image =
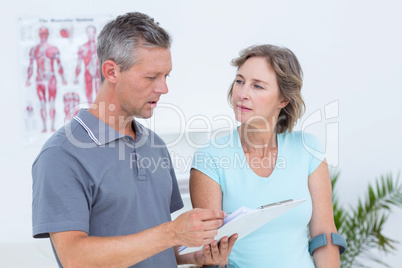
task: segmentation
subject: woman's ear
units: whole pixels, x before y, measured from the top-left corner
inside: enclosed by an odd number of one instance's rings
[[[283,98],[279,105],[279,109],[280,107],[281,109],[286,107],[289,103],[289,100],[288,100],[284,98]]]
[[[117,80],[117,74],[120,70],[120,69],[116,63],[111,60],[106,60],[102,65],[102,71],[105,78],[110,83],[115,84]]]

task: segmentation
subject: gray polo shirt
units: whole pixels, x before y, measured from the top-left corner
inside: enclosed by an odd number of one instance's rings
[[[49,237],[49,232],[58,232],[72,230],[84,231],[91,236],[116,236],[133,234],[171,220],[170,214],[183,206],[169,153],[163,140],[153,132],[133,120],[133,124],[136,134],[136,139],[122,134],[113,129],[83,108],[74,119],[56,132],[45,144],[34,162],[32,170],[33,184],[33,235],[36,239]],[[177,267],[173,249],[170,248],[132,267]]]

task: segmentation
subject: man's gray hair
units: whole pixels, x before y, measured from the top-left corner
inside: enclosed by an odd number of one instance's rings
[[[135,51],[137,47],[159,47],[170,48],[171,44],[171,38],[168,32],[158,25],[160,24],[154,21],[154,19],[145,14],[138,12],[131,12],[124,15],[119,16],[105,25],[98,36],[97,47],[97,51],[100,67],[101,81],[103,82],[105,78],[102,69],[102,65],[105,61],[110,60],[114,61],[119,67],[122,72],[129,69],[139,60],[136,58]]]

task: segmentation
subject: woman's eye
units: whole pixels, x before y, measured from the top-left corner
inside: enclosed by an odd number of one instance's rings
[[[157,77],[146,77],[150,80],[153,80]]]
[[[242,84],[244,82],[241,80],[235,80],[235,83],[238,84]]]
[[[254,86],[258,89],[264,89],[264,88],[258,85],[256,85]]]

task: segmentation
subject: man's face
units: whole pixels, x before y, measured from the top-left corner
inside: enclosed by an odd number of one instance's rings
[[[94,41],[96,36],[96,31],[94,27],[88,27],[86,31],[88,38],[90,41]]]
[[[44,28],[40,28],[39,31],[39,36],[41,41],[43,42],[47,40],[48,39],[48,35],[49,35],[48,29],[43,27]]]
[[[153,114],[153,109],[156,107],[161,95],[168,93],[168,88],[166,83],[166,79],[172,68],[171,54],[170,49],[159,47],[148,48],[144,47],[136,48],[137,59],[140,61],[128,70],[121,72],[117,69],[116,74],[115,96],[118,104],[118,107],[125,116],[134,116],[140,118],[150,118]]]

